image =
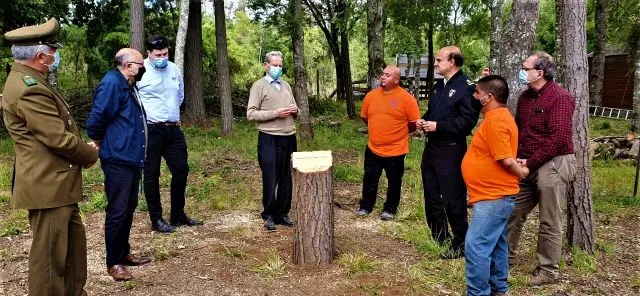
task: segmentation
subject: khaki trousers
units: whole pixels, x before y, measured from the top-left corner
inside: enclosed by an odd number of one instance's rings
[[[539,207],[539,227],[537,249],[538,267],[554,274],[558,274],[562,248],[563,211],[568,190],[575,177],[575,168],[576,160],[574,154],[569,154],[555,157],[519,183],[520,191],[516,198],[516,204],[507,226],[507,238],[509,246],[509,254],[510,260],[514,259],[523,225],[528,215],[537,204]]]
[[[77,204],[47,209],[29,210],[29,220],[33,235],[33,239],[29,256],[29,296],[49,295],[53,296],[62,295],[71,296],[86,295],[84,288],[87,277],[87,259],[86,236]]]

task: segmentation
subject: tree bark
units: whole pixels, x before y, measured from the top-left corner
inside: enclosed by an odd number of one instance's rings
[[[596,0],[595,15],[595,47],[593,53],[589,83],[589,96],[591,104],[598,106],[602,106],[602,91],[603,85],[606,50],[605,50],[607,18],[606,14],[609,0]]]
[[[507,80],[510,92],[510,94],[507,105],[513,115],[517,105],[517,100],[520,94],[525,87],[518,82],[518,72],[521,68],[524,61],[531,53],[533,47],[538,20],[539,8],[539,0],[513,0],[512,9],[508,24],[505,28],[505,34],[502,38],[502,44],[500,52],[501,70],[498,72]]]
[[[558,32],[564,49],[561,53],[563,63],[560,66],[565,74],[564,79],[566,89],[576,98],[576,107],[573,118],[574,126],[573,136],[575,155],[577,160],[575,180],[567,198],[568,203],[567,234],[569,245],[573,247],[578,247],[592,255],[595,249],[595,234],[593,226],[593,215],[591,165],[589,154],[589,120],[588,72],[588,68],[586,48],[586,0],[559,0],[562,20],[562,26]]]
[[[224,6],[224,0],[214,0],[215,27],[216,29],[216,53],[218,70],[217,70],[220,93],[220,99],[222,126],[222,135],[227,136],[231,135],[233,131],[233,113],[232,106],[231,83],[229,71],[227,46],[226,21]]]
[[[345,99],[346,100],[347,114],[350,119],[355,119],[356,115],[354,99],[353,92],[353,86],[350,65],[349,45],[348,34],[347,30],[341,30],[341,44],[340,42],[341,48],[341,70],[342,74],[340,78],[344,79],[343,83]]]
[[[144,23],[144,0],[130,0],[130,47],[137,50],[144,55],[145,48]]]
[[[562,5],[562,1],[555,1],[556,15],[556,42],[555,51],[556,65],[563,65],[562,57],[562,53],[564,50],[562,42],[563,42],[561,36],[560,31],[564,28],[562,15],[563,13]],[[557,66],[556,81],[561,84],[563,84],[564,75],[563,71],[564,71],[563,67]]]
[[[384,5],[385,1],[381,0],[368,0],[367,9],[367,22],[368,44],[368,85],[369,89],[376,88],[379,84],[378,80],[385,66],[384,55],[384,33],[385,33],[383,24],[384,18]]]
[[[334,237],[333,187],[332,169],[330,155],[328,161],[325,165],[317,167],[306,167],[296,164],[298,155],[317,155],[316,152],[305,152],[301,153],[294,153],[292,173],[293,179],[293,201],[295,228],[293,243],[293,263],[300,265],[326,265],[331,263],[335,252]]]
[[[190,0],[190,14],[188,24],[185,53],[185,90],[184,111],[183,122],[190,124],[204,124],[206,118],[203,99],[203,59],[202,36],[202,29],[201,0]]]
[[[634,125],[636,133],[640,130],[640,22],[638,22],[635,27],[636,33],[632,35],[635,37],[635,77],[633,101],[634,117]]]
[[[304,48],[304,11],[302,5],[302,0],[291,0],[293,17],[292,36],[293,57],[294,61],[295,89],[295,96],[299,109],[300,135],[302,141],[307,142],[311,141],[313,138],[313,127],[310,116],[308,98],[308,78],[305,67]]]
[[[491,0],[491,20],[490,51],[490,55],[489,66],[492,73],[498,73],[501,69],[500,51],[502,39],[503,22],[502,13],[502,9],[504,0]]]
[[[188,23],[189,15],[189,6],[190,0],[180,0],[179,19],[179,23],[178,30],[176,36],[175,59],[173,60],[183,74],[184,74],[184,60],[185,44],[187,32]]]

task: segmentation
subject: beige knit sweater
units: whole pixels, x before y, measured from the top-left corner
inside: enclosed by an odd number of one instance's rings
[[[273,135],[291,135],[296,133],[296,129],[293,114],[284,118],[276,118],[276,109],[286,107],[292,104],[296,104],[289,84],[285,81],[281,79],[281,90],[279,90],[263,77],[254,83],[251,88],[247,109],[247,118],[251,121],[256,121],[258,130]]]

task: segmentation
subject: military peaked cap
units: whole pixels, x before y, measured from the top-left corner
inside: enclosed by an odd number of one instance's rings
[[[60,28],[59,22],[55,18],[51,18],[50,20],[43,24],[22,27],[5,33],[4,36],[11,44],[20,46],[39,45],[46,45],[57,48],[63,47],[58,42],[58,35]]]

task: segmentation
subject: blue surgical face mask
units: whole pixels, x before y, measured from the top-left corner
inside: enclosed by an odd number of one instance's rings
[[[164,57],[160,57],[162,58],[154,58],[152,59],[154,67],[159,68],[165,68],[168,64],[168,58]]]
[[[58,51],[56,50],[54,54],[52,56],[54,57],[54,61],[49,65],[47,65],[49,72],[50,73],[55,71],[59,66],[61,58]],[[47,55],[52,55],[50,54],[44,53]]]
[[[524,69],[520,69],[519,73],[518,74],[518,80],[521,85],[526,85],[529,83],[528,78],[527,70],[526,72]]]
[[[280,67],[275,66],[271,66],[270,65],[268,74],[275,80],[279,79],[281,77],[282,73],[282,68]]]

